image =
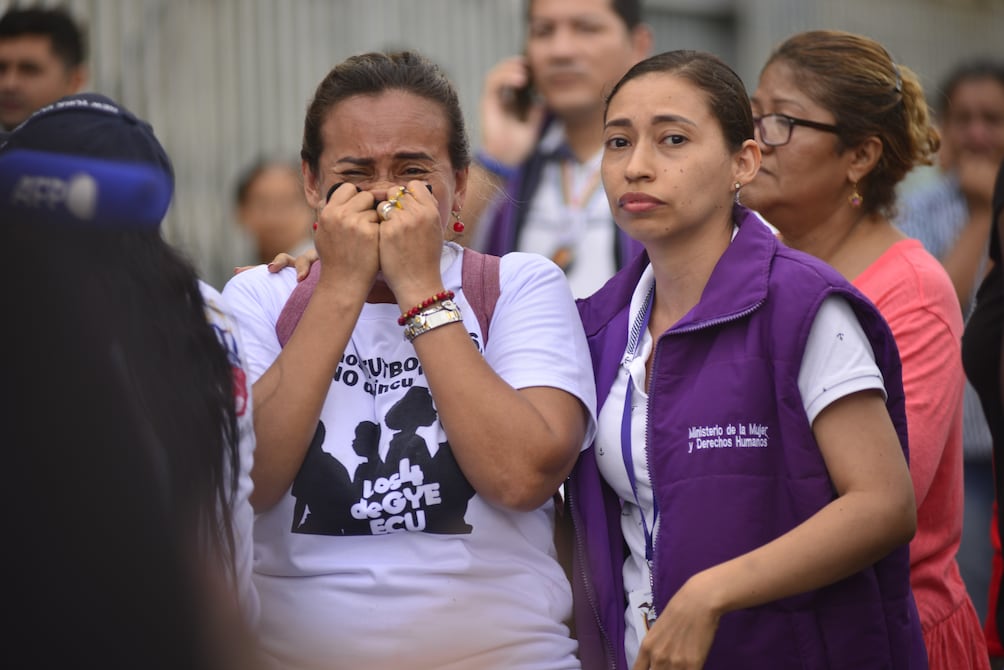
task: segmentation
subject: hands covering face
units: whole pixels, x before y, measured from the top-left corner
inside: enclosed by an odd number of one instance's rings
[[[413,180],[403,185],[393,185],[381,190],[365,191],[350,183],[337,184],[329,189],[327,202],[319,216],[316,229],[315,246],[325,268],[334,268],[334,272],[351,286],[366,286],[368,290],[378,278],[378,273],[400,302],[422,287],[441,284],[439,263],[443,241],[443,225],[438,201],[430,184],[419,180]]]

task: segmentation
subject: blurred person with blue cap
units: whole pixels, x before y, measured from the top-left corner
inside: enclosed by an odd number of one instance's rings
[[[51,224],[108,227],[139,227],[158,229],[170,203],[174,184],[173,170],[170,160],[148,124],[102,95],[90,93],[65,97],[40,109],[12,131],[0,136],[0,200],[7,215],[34,219],[41,217]]]
[[[5,329],[7,403],[3,404],[4,424],[11,427],[11,472],[5,528],[21,539],[19,551],[6,552],[7,574],[22,574],[11,594],[18,614],[12,639],[24,640],[33,667],[64,667],[69,652],[78,666],[135,667],[139,658],[145,668],[257,668],[259,661],[252,630],[258,615],[258,599],[250,579],[252,510],[249,502],[254,439],[250,392],[240,335],[220,294],[199,279],[191,263],[162,238],[160,226],[170,204],[174,182],[172,164],[150,125],[111,99],[98,94],[76,94],[41,108],[0,140],[0,242],[12,253],[13,276],[31,278],[3,294],[2,311],[20,317],[18,327]],[[32,645],[27,641],[54,631],[66,645]]]

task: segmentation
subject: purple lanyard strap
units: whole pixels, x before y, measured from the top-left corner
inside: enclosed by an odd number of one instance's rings
[[[635,502],[639,509],[645,540],[645,559],[651,562],[653,554],[653,535],[659,512],[653,489],[653,520],[651,530],[646,522],[644,510],[640,504],[632,450],[632,401],[634,381],[629,365],[638,352],[644,330],[648,327],[652,309],[654,285],[646,297],[646,305],[633,325],[625,359],[629,373],[627,382],[621,426],[621,440],[622,454]]]

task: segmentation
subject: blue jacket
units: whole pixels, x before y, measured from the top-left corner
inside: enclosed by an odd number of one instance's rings
[[[525,162],[519,167],[514,176],[508,179],[504,188],[507,197],[501,199],[491,218],[487,222],[489,227],[483,251],[489,254],[500,256],[512,251],[516,252],[520,234],[525,224],[532,200],[540,184],[541,174],[548,160],[554,159],[552,155],[543,153],[537,148]],[[615,267],[620,268],[624,266],[642,250],[642,245],[616,228],[615,245],[611,252],[615,257]],[[610,226],[615,226],[611,216]],[[544,131],[551,121],[544,125]]]
[[[831,268],[813,257],[785,247],[750,211],[737,204],[734,217],[741,229],[714,269],[698,305],[657,339],[649,387],[648,462],[659,514],[653,561],[654,602],[658,612],[691,575],[762,545],[793,528],[831,501],[835,494],[802,404],[797,378],[808,333],[818,307],[826,296],[836,294],[848,299],[871,342],[886,384],[888,408],[906,453],[907,433],[899,356],[892,334],[876,307]],[[926,653],[909,581],[908,545],[904,545],[870,567],[828,587],[722,616],[705,669],[927,669]],[[575,529],[573,564],[576,627],[584,670],[625,668],[623,558],[619,500],[600,476],[592,448],[583,452],[565,488]],[[590,345],[600,404],[606,399],[626,348],[629,301],[649,258],[644,253],[578,306]]]

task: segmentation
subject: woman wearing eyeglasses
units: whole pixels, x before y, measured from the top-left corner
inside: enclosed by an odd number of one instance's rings
[[[979,619],[962,581],[955,557],[959,546],[963,515],[962,404],[964,381],[960,350],[963,326],[960,305],[945,270],[917,241],[906,237],[890,222],[897,185],[916,164],[928,164],[939,143],[919,82],[911,70],[895,64],[881,45],[865,37],[834,31],[812,31],[794,35],[778,47],[764,67],[751,104],[763,159],[760,171],[742,193],[743,203],[759,211],[780,233],[785,243],[828,262],[874,302],[891,327],[901,356],[906,405],[910,467],[918,509],[916,534],[910,545],[911,579],[932,669],[990,668]]]

